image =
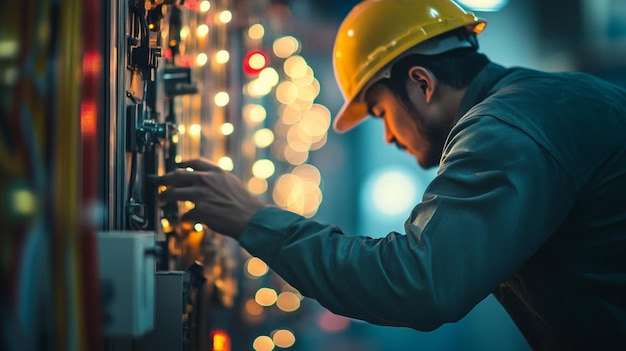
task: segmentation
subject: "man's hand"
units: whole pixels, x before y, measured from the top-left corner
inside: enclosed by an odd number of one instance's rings
[[[253,216],[262,208],[268,205],[245,189],[239,179],[234,175],[205,160],[198,159],[180,164],[181,169],[164,175],[158,179],[159,184],[168,187],[160,196],[161,201],[167,202],[180,201],[190,201],[196,205],[193,209],[182,215],[181,220],[185,222],[198,222],[203,223],[216,232],[238,239],[244,229]],[[185,169],[190,167],[193,171]]]

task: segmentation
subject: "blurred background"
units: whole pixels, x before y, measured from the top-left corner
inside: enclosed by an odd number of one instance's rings
[[[522,336],[493,297],[488,297],[460,321],[427,333],[401,328],[381,327],[334,315],[287,284],[258,259],[238,248],[237,244],[199,224],[189,227],[177,222],[178,214],[194,205],[186,203],[164,208],[156,199],[159,190],[148,177],[173,170],[180,161],[206,156],[241,177],[250,191],[279,206],[321,222],[339,225],[347,234],[383,237],[392,231],[403,232],[404,222],[437,170],[421,170],[412,157],[384,143],[382,123],[372,118],[342,136],[332,131],[331,120],[343,102],[332,71],[332,45],[341,21],[358,1],[308,0],[123,0],[107,2],[70,0],[66,1],[4,1],[0,7],[0,81],[2,109],[0,151],[0,182],[2,213],[0,306],[2,314],[0,350],[292,350],[296,351],[463,350],[530,350]],[[459,4],[489,23],[479,38],[480,50],[496,63],[552,71],[585,71],[626,87],[626,0],[457,0]]]

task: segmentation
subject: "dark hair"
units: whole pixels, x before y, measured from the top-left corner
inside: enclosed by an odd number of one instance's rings
[[[408,105],[409,98],[405,83],[408,76],[408,72],[410,68],[417,65],[426,68],[442,83],[457,89],[466,88],[475,77],[490,61],[485,55],[477,52],[475,48],[461,48],[437,55],[428,56],[415,54],[401,59],[392,66],[390,78],[383,81],[393,92],[397,94],[404,103]]]

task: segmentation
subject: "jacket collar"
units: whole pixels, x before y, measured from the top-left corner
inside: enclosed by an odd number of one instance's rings
[[[483,68],[470,84],[461,102],[458,114],[457,115],[457,120],[464,115],[475,105],[482,101],[488,96],[491,89],[503,76],[509,72],[506,68],[500,65],[490,62]]]

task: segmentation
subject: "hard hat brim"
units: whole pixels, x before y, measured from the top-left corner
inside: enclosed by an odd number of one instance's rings
[[[366,103],[364,102],[359,102],[352,101],[345,103],[335,117],[333,124],[333,128],[335,132],[340,133],[344,133],[351,129],[364,120],[369,115]]]

